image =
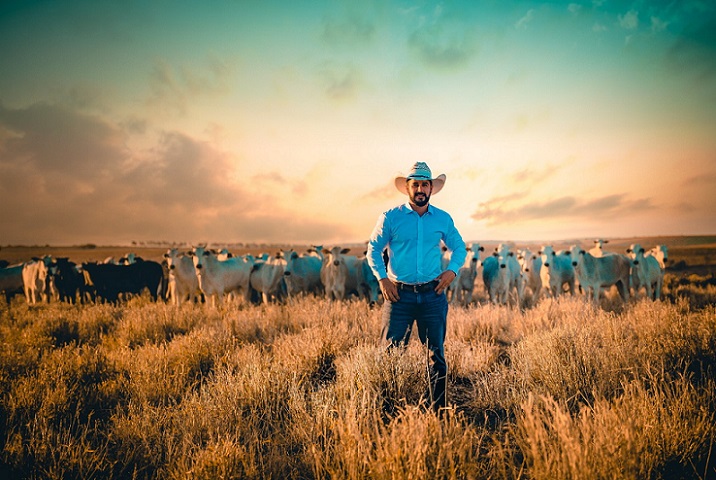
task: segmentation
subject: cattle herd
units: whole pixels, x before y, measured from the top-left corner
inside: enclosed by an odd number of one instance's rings
[[[184,302],[202,302],[214,307],[226,301],[239,301],[256,303],[283,302],[300,295],[316,295],[340,301],[353,297],[375,304],[382,301],[378,282],[368,265],[365,256],[348,255],[349,249],[334,247],[330,249],[315,246],[300,254],[293,250],[282,250],[273,255],[265,254],[256,257],[250,254],[235,256],[226,250],[219,251],[198,245],[187,252],[169,248],[161,263],[142,259],[131,254],[121,259],[77,264],[64,257],[56,258],[49,256],[14,265],[0,265],[0,291],[4,292],[8,306],[14,294],[23,294],[28,304],[55,301],[71,303],[104,302],[117,303],[147,291],[154,301],[160,300],[179,305]],[[647,251],[638,244],[632,244],[623,254],[603,250],[605,240],[596,240],[594,248],[588,251],[576,246],[558,252],[550,245],[544,245],[537,253],[526,249],[513,250],[507,243],[499,244],[492,253],[483,255],[485,248],[476,242],[469,246],[467,259],[447,292],[451,304],[467,306],[472,303],[480,268],[487,301],[497,304],[521,305],[529,292],[533,303],[544,297],[582,294],[596,302],[605,290],[615,286],[624,301],[642,292],[651,300],[660,299],[668,247],[661,245]],[[449,264],[449,252],[444,248],[443,263]]]

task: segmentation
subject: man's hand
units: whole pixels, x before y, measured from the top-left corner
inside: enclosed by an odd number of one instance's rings
[[[395,302],[399,300],[398,290],[395,284],[388,278],[384,278],[379,280],[380,287],[385,300],[391,302]]]
[[[442,294],[448,287],[456,277],[456,274],[450,270],[446,270],[437,277],[439,283],[435,289],[436,294]]]

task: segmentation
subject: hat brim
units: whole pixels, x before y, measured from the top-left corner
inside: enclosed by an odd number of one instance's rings
[[[445,184],[446,178],[446,174],[441,174],[432,180],[432,190],[431,195],[439,193]],[[394,181],[396,187],[402,194],[409,195],[407,187],[407,182],[408,178],[404,176],[397,176]]]

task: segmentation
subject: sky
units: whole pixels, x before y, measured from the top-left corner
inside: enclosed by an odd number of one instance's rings
[[[712,0],[654,1],[589,0],[568,2],[482,0],[409,2],[405,1],[147,0],[32,1],[4,0],[0,10],[0,244],[115,245],[136,242],[257,242],[331,245],[367,241],[380,213],[407,200],[392,183],[419,161],[427,162],[435,175],[447,174],[446,186],[430,203],[449,212],[466,241],[525,241],[665,235],[716,234],[716,4]]]

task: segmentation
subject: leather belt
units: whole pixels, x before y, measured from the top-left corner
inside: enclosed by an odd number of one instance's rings
[[[423,293],[431,291],[434,291],[438,284],[438,280],[434,280],[426,283],[418,284],[409,284],[398,282],[396,282],[396,287],[400,290],[404,290],[411,291],[415,293]]]

